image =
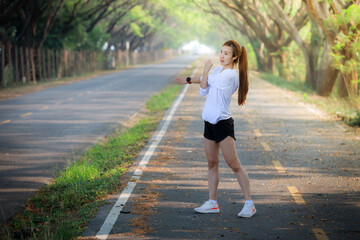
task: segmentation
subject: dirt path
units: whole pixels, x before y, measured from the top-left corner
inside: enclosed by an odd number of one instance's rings
[[[330,116],[310,105],[304,104],[293,94],[269,84],[258,78],[252,77],[246,106],[242,108],[236,107],[236,97],[232,101],[231,108],[235,122],[238,154],[250,177],[253,196],[258,212],[252,219],[237,218],[237,213],[242,209],[243,197],[234,175],[222,159],[220,166],[221,177],[218,196],[221,213],[214,215],[203,215],[194,213],[193,208],[199,206],[208,198],[207,183],[207,165],[203,150],[203,123],[201,113],[205,99],[199,96],[199,88],[195,85],[191,85],[163,139],[156,150],[128,202],[125,206],[109,236],[108,239],[358,239],[360,235],[359,227],[360,217],[360,180],[360,148],[359,133],[339,122],[335,122]],[[102,210],[83,236],[95,236],[110,205]]]

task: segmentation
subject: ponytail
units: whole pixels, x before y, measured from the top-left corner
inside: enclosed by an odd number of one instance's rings
[[[236,58],[233,63],[238,65],[239,80],[238,97],[238,105],[243,105],[245,102],[248,91],[249,84],[248,79],[248,66],[247,53],[246,49],[242,46],[242,47],[234,40],[229,40],[222,45],[224,46],[228,46],[232,47],[233,53],[233,57],[237,57]]]
[[[245,103],[247,92],[248,94],[248,88],[249,84],[248,79],[248,65],[247,54],[246,50],[242,45],[241,50],[241,54],[239,58],[238,65],[239,75],[239,79],[238,98],[238,105],[242,105]]]

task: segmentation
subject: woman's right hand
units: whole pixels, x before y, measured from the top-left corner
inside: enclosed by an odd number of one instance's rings
[[[208,59],[205,61],[204,68],[204,73],[208,73],[212,67],[213,65],[213,64],[210,59]]]
[[[182,85],[186,84],[187,83],[186,78],[187,77],[177,77],[176,80],[177,84]]]

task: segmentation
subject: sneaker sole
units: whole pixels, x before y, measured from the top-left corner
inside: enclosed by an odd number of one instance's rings
[[[201,214],[212,213],[218,213],[221,211],[219,209],[215,210],[201,210],[193,209],[198,213],[203,213]]]
[[[246,215],[248,214],[244,214],[240,215],[239,213],[238,217],[249,218],[256,214],[257,210],[256,212],[256,208],[255,211],[250,214]]]

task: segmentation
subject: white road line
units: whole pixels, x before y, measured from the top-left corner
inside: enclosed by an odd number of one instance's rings
[[[321,118],[324,119],[325,119],[324,114],[315,108],[311,106],[304,104],[306,103],[300,102],[298,104],[304,107],[309,111]]]
[[[119,197],[117,201],[111,210],[102,226],[96,236],[96,238],[101,239],[107,239],[108,235],[113,227],[121,211],[128,200],[132,192],[136,185],[136,182],[128,182],[128,184]]]
[[[166,132],[169,125],[178,106],[182,100],[189,86],[188,83],[183,89],[183,90],[176,101],[171,108],[169,114],[165,115],[162,120],[163,125],[160,131],[155,132],[152,138],[149,140],[154,142],[149,146],[133,176],[132,177],[132,181],[128,182],[128,184],[121,194],[116,203],[111,210],[109,214],[98,232],[96,238],[103,240],[107,239],[110,232],[119,216],[120,212],[126,203],[136,185],[136,180],[140,179],[144,169],[149,161],[157,146],[160,142]],[[192,74],[196,73],[197,69],[196,68]]]

